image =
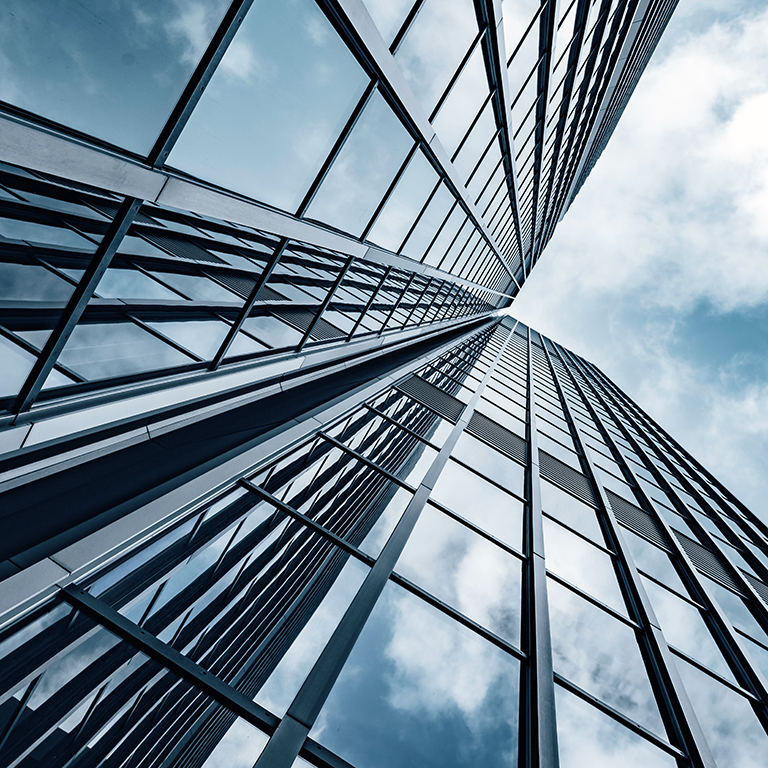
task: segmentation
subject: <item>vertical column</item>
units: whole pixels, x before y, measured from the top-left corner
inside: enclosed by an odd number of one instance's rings
[[[524,532],[524,552],[527,556],[524,573],[523,590],[523,651],[527,653],[529,659],[524,676],[522,710],[525,765],[555,768],[559,765],[551,640],[547,591],[536,419],[531,343],[531,332],[528,328],[527,351],[527,418],[526,434],[528,445],[528,464],[526,472],[527,496],[528,500]]]

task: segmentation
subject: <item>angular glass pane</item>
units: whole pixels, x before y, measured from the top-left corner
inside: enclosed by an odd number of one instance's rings
[[[440,186],[431,199],[411,234],[402,249],[402,253],[410,258],[420,261],[431,242],[455,201],[454,197],[445,184],[441,182]]]
[[[681,659],[674,660],[718,767],[735,766],[742,768],[760,768],[764,765],[766,752],[768,748],[768,738],[748,701],[738,694]]]
[[[491,102],[489,101],[483,109],[481,114],[454,160],[454,164],[462,179],[466,181],[488,145],[493,135],[496,131],[496,123]]]
[[[4,54],[0,90],[0,99],[55,121],[142,154],[148,153],[215,31],[229,3],[224,0],[203,3],[159,3],[148,0],[111,0],[51,3],[44,0],[6,0],[0,15],[0,39]]]
[[[364,0],[364,4],[375,23],[382,37],[388,45],[390,44],[401,27],[415,0]]]
[[[297,346],[303,336],[299,331],[274,317],[267,315],[247,318],[243,324],[244,330],[271,347],[277,348]]]
[[[256,695],[255,700],[282,718],[314,663],[347,609],[369,571],[367,567],[353,559],[349,559],[330,587],[322,596],[322,600],[310,618],[303,626],[275,669]]]
[[[362,232],[405,159],[414,142],[379,92],[375,91],[366,105],[307,210],[306,216],[355,235]]]
[[[663,736],[665,732],[634,630],[558,583],[548,578],[548,589],[554,670],[575,684],[652,731]]]
[[[650,599],[660,626],[668,643],[729,680],[735,682],[733,675],[701,615],[697,608],[660,586],[643,578],[643,583]]]
[[[439,179],[438,175],[422,151],[418,150],[411,159],[368,235],[368,240],[392,251],[396,251],[401,245],[417,216]]]
[[[242,304],[242,298],[206,277],[201,275],[196,275],[165,272],[152,272],[156,277],[180,292],[193,301],[224,303],[235,303]]]
[[[183,301],[182,297],[136,269],[128,268],[109,268],[100,280],[95,292],[97,296],[104,298],[165,300],[174,301]]]
[[[395,58],[426,114],[430,115],[478,31],[473,4],[468,0],[426,0],[395,54]]]
[[[4,336],[0,334],[0,397],[16,396],[35,362],[36,357]]]
[[[412,494],[400,487],[387,502],[385,508],[380,513],[376,522],[358,547],[365,553],[377,558],[412,498]]]
[[[611,557],[548,518],[543,518],[545,546],[546,568],[550,570],[622,614],[627,615],[626,607],[619,588]]]
[[[428,504],[423,511],[396,566],[396,571],[467,616],[516,646],[520,644],[521,564],[519,560]]]
[[[463,462],[512,493],[522,497],[524,490],[524,467],[482,441],[465,432],[458,440],[452,452],[453,457]]]
[[[288,3],[277,0],[265,0],[252,6],[167,161],[186,172],[286,210],[295,212],[369,80],[316,4],[310,0],[298,0]]]
[[[211,360],[223,341],[229,329],[228,325],[218,320],[185,320],[175,321],[147,322],[148,325],[203,359]]]
[[[0,299],[16,301],[30,301],[53,302],[64,304],[73,292],[74,286],[44,267],[38,265],[0,262]]]
[[[467,131],[472,120],[479,110],[484,100],[488,95],[488,84],[483,57],[482,46],[478,44],[432,123],[439,139],[449,156],[453,155]]]
[[[243,719],[237,718],[202,764],[200,768],[251,768],[263,750],[268,740],[267,734],[259,730]]]
[[[452,768],[462,766],[514,767],[517,763],[519,663],[512,657],[390,582],[385,588],[309,735],[349,762],[374,768],[396,765],[413,765]]]
[[[477,475],[453,461],[449,461],[443,470],[432,492],[431,497],[518,551],[522,550],[522,502],[487,482]]]
[[[668,587],[677,591],[684,596],[689,596],[680,577],[674,567],[668,554],[663,550],[627,529],[622,528],[621,532],[637,568],[643,571]]]
[[[702,579],[706,588],[714,597],[733,626],[761,643],[768,645],[768,636],[748,608],[744,600],[739,596],[705,576]]]
[[[97,247],[95,243],[66,227],[50,224],[0,217],[0,239],[5,238],[11,240],[21,240],[33,244],[40,244],[78,249],[86,253],[94,253]]]
[[[560,686],[555,685],[559,757],[561,768],[617,768],[674,768],[677,764],[674,758],[662,752],[638,735]]]
[[[542,507],[543,511],[550,515],[604,547],[605,541],[596,516],[596,510],[578,500],[545,479],[541,477],[541,487]]]
[[[60,356],[60,362],[85,378],[91,380],[140,372],[192,362],[191,358],[132,323],[109,323],[105,324],[80,324],[75,327]]]

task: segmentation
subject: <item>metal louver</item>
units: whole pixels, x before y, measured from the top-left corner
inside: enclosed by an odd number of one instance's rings
[[[524,464],[527,464],[527,443],[519,436],[478,412],[474,412],[469,421],[466,431],[484,440],[503,453]]]
[[[618,522],[634,532],[644,537],[665,550],[670,550],[662,530],[652,516],[642,509],[630,503],[611,491],[606,489],[607,498]]]
[[[566,490],[594,507],[598,505],[590,482],[587,477],[576,471],[560,460],[539,449],[539,465],[541,476]]]
[[[414,375],[397,386],[399,390],[436,413],[454,423],[458,420],[464,408],[463,403],[420,377]]]

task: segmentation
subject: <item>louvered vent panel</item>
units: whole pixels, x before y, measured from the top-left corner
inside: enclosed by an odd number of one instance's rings
[[[213,271],[205,272],[214,277],[231,290],[243,297],[247,299],[256,283],[256,279],[245,276],[230,274],[232,273]]]
[[[715,554],[680,532],[674,531],[676,537],[693,564],[700,572],[718,582],[740,593],[740,589],[728,572],[724,568]]]
[[[142,232],[146,239],[177,257],[205,263],[225,264],[226,262],[191,242],[177,238],[155,233]]]
[[[668,549],[663,532],[652,516],[640,508],[635,506],[611,491],[606,489],[607,498],[618,522],[633,531],[645,537],[664,549]]]
[[[527,340],[527,327],[519,323],[513,332],[522,338]]]
[[[598,506],[590,483],[586,477],[555,457],[539,449],[539,463],[541,476],[570,492],[593,506]]]
[[[302,331],[306,331],[314,317],[312,313],[307,310],[299,309],[277,308],[272,311],[276,316]]]
[[[460,416],[464,408],[464,404],[418,376],[414,375],[398,386],[398,389],[445,418],[455,423]]]
[[[91,206],[114,220],[119,208],[118,204],[105,200],[101,199],[97,201],[91,200],[88,201]],[[140,211],[135,217],[134,222],[138,224],[143,224],[156,225],[158,223]],[[72,186],[73,182],[67,181],[66,186]],[[74,190],[80,187],[75,185]]]
[[[260,290],[257,297],[259,301],[287,301],[288,299],[283,295],[274,290],[268,286],[263,286]]]
[[[742,572],[745,578],[752,586],[765,603],[768,605],[768,585],[748,573]]]
[[[345,335],[342,331],[332,324],[320,318],[312,330],[311,337],[318,340],[328,340],[338,338]]]
[[[491,444],[500,451],[524,464],[527,464],[527,442],[514,433],[498,424],[480,413],[474,412],[467,426],[467,431]]]

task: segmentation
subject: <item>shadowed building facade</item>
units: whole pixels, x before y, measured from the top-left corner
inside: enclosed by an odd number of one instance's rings
[[[608,139],[674,7],[674,2],[327,1],[132,4],[11,2],[0,11],[4,57],[0,122],[0,766],[271,766],[500,765],[758,766],[765,751],[768,569],[767,528],[592,365],[504,315]]]

